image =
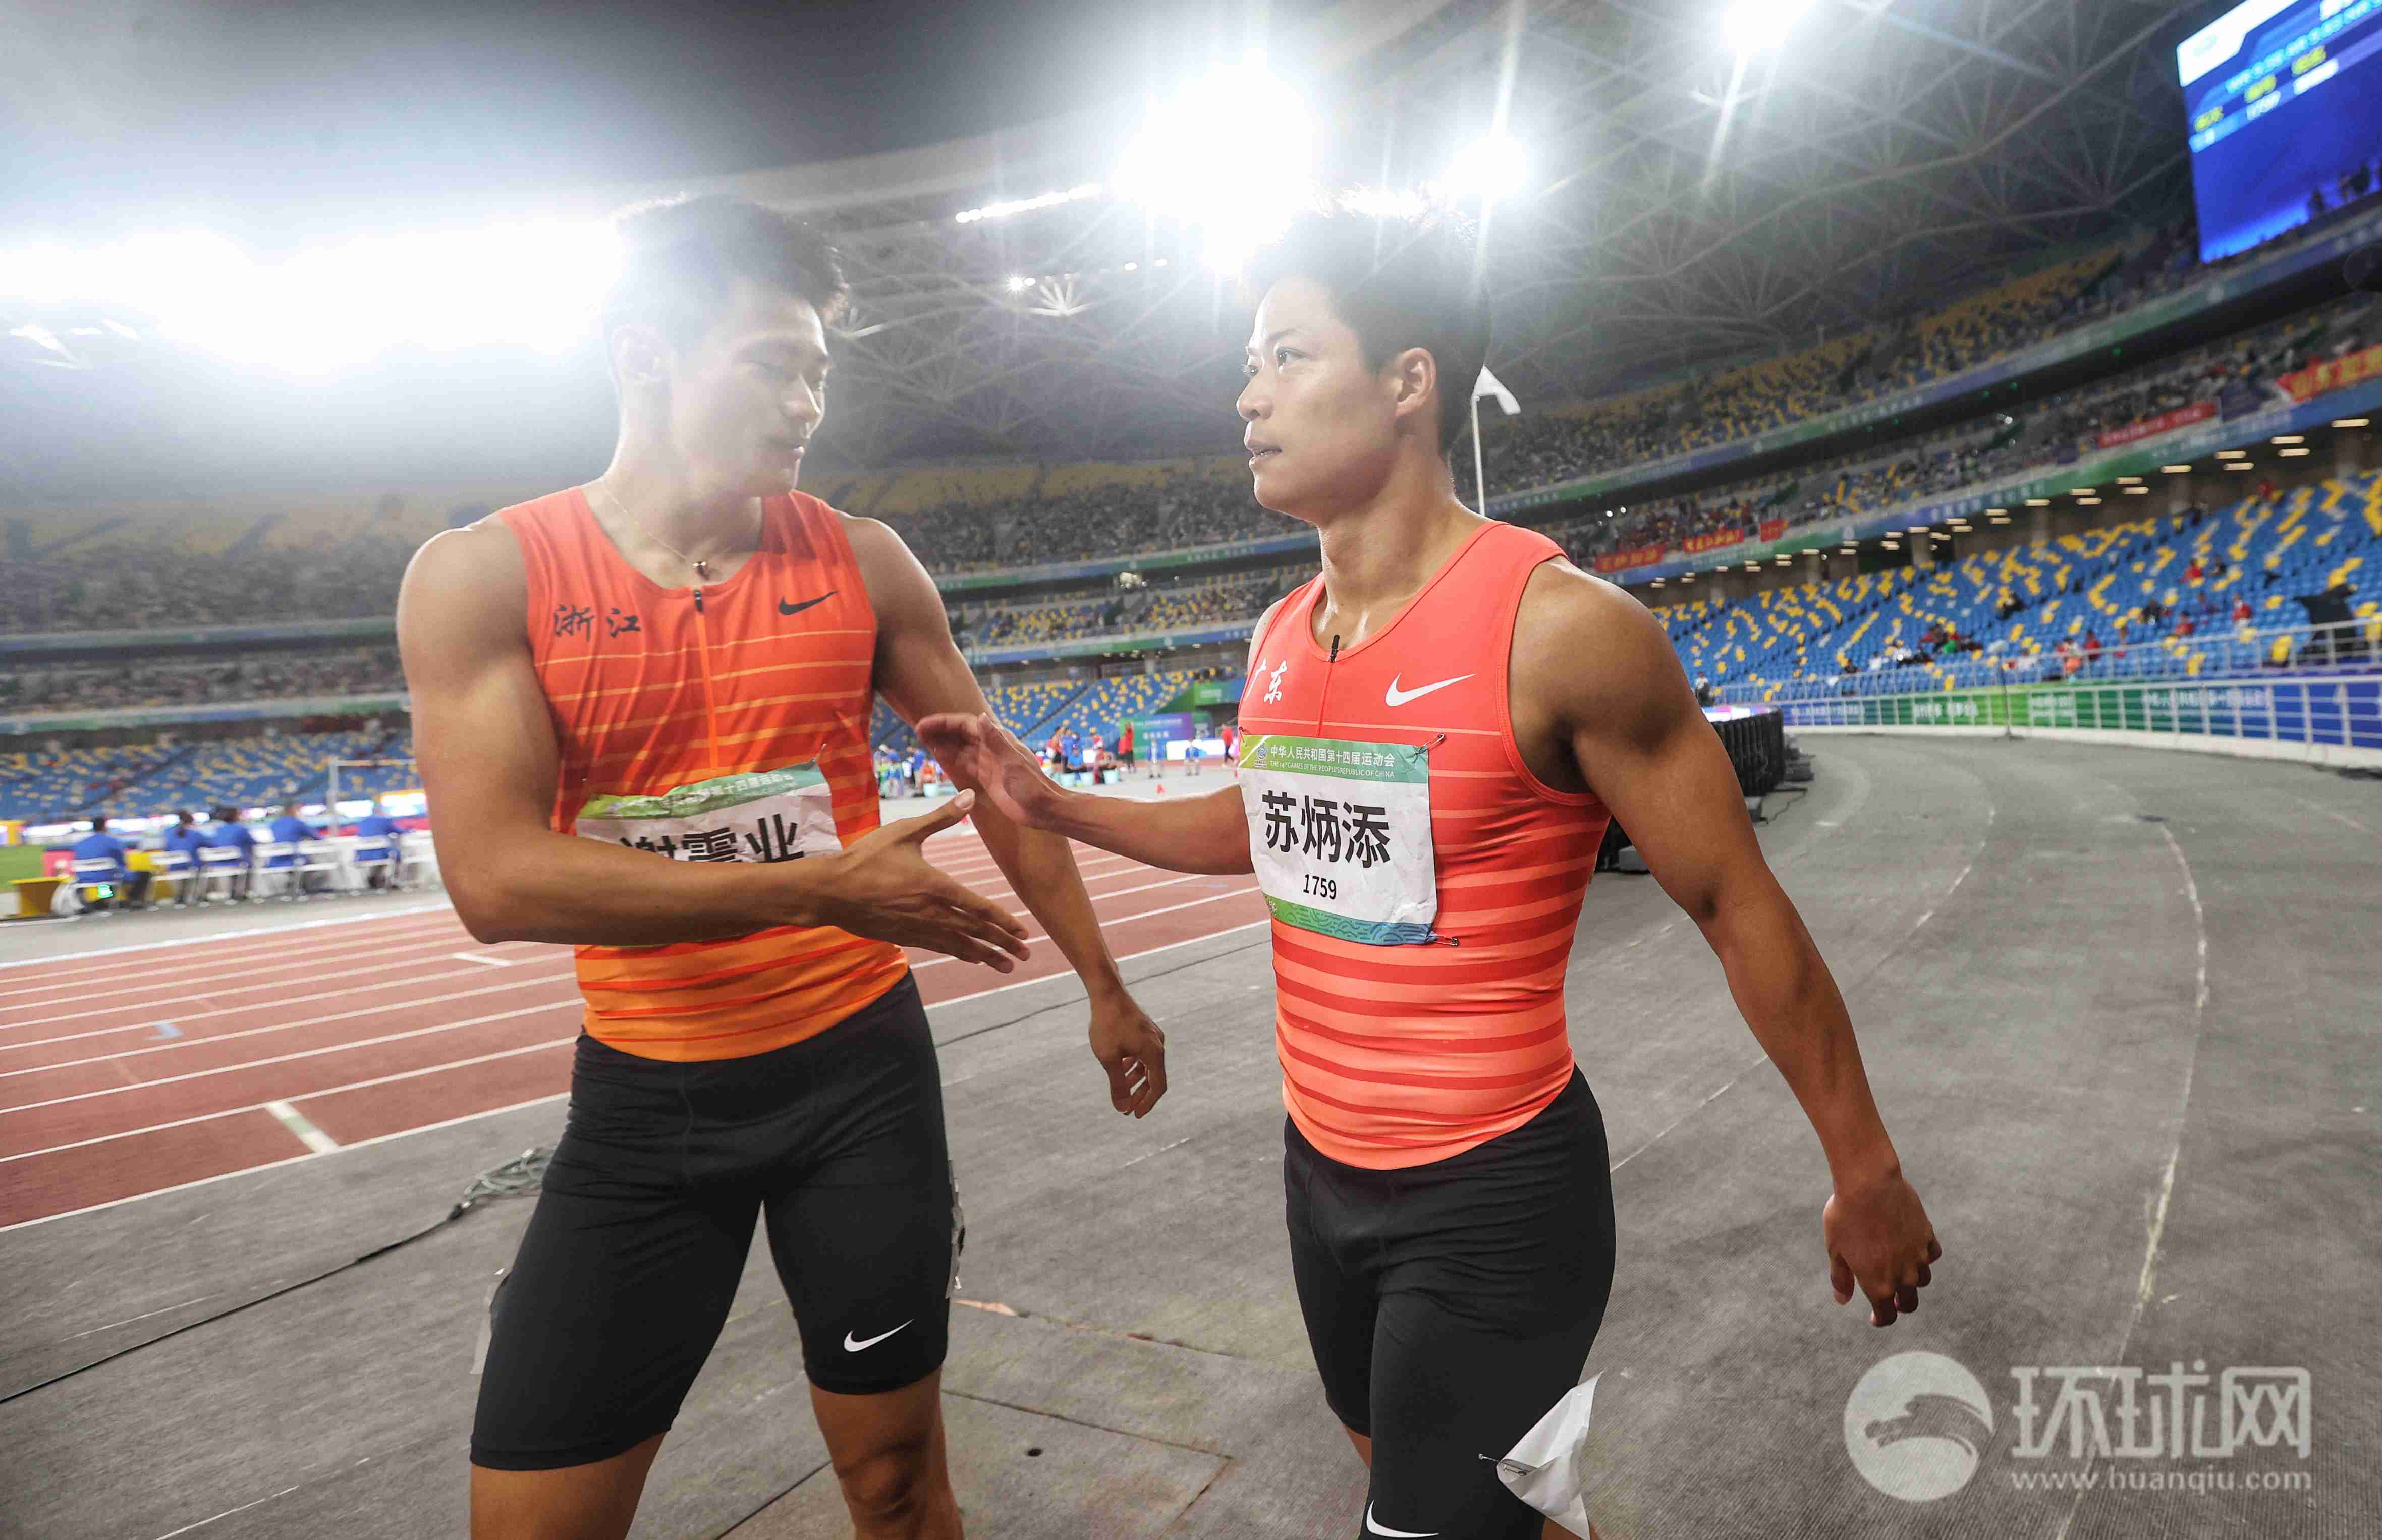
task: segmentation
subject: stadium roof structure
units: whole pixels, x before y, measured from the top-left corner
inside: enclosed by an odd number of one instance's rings
[[[1273,57],[1306,79],[1335,157],[1318,167],[1332,180],[1415,186],[1497,116],[1528,157],[1525,190],[1492,209],[1486,230],[1499,319],[1498,374],[1527,400],[1578,397],[1625,379],[1893,318],[2068,244],[2188,209],[2188,172],[2171,44],[2189,18],[2152,0],[1822,0],[1776,47],[1740,55],[1724,35],[1721,6],[1650,0],[1416,0],[1337,7]],[[840,230],[860,279],[843,368],[867,382],[865,464],[969,448],[1079,456],[1229,446],[1246,313],[1231,289],[1198,262],[1191,233],[1115,196],[1085,196],[1003,217],[954,224],[957,210],[1097,184],[1106,173],[1079,120],[865,163],[741,178],[757,194],[791,195]],[[1214,124],[1213,153],[1262,169],[1270,147],[1264,116]]]
[[[1319,179],[1394,189],[1421,185],[1494,123],[1522,151],[1527,177],[1484,221],[1500,332],[1491,362],[1526,403],[1545,402],[1897,316],[2077,241],[2186,212],[2189,177],[2171,46],[2192,18],[2155,0],[1766,0],[1761,12],[1787,30],[1774,46],[1742,46],[1723,0],[1349,0],[1294,10],[1271,42],[1270,67],[1297,83],[1315,116]],[[855,276],[855,303],[841,327],[833,462],[853,469],[969,453],[1079,458],[1231,448],[1246,312],[1226,280],[1201,260],[1197,228],[1110,187],[1130,114],[1094,106],[977,140],[706,181],[803,208],[835,231]],[[1269,105],[1221,103],[1201,141],[1220,165],[1262,179],[1282,145]],[[584,213],[659,189],[607,188],[570,195]],[[72,345],[54,331],[12,338],[19,360]],[[18,396],[26,370],[0,366],[0,391]],[[1007,200],[1040,206],[963,220]],[[1091,97],[1054,79],[1051,99]]]

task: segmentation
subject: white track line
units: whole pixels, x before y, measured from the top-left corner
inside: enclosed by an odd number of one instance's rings
[[[146,1054],[159,1047],[188,1047],[313,1024],[318,1021],[343,1019],[338,1015],[294,1022],[271,1024],[239,1031],[178,1038],[176,1042],[161,1045],[151,1043],[132,1049],[17,1069],[0,1070],[0,1080],[40,1071]],[[17,1042],[0,1041],[0,1053],[14,1050],[129,1033],[153,1033],[156,1025],[154,1021],[145,1021]],[[247,1005],[179,1015],[173,1023],[178,1029],[183,1022],[267,1008],[265,1005]],[[1096,900],[1116,897],[1201,879],[1197,874],[1090,895]],[[108,1015],[128,1008],[119,1007],[8,1024],[17,1027],[49,1024],[82,1017]],[[308,982],[387,971],[387,966],[420,966],[415,962],[314,974]],[[341,997],[353,992],[352,988],[320,992],[271,1003],[277,1004]],[[502,967],[510,965],[508,961],[486,958],[474,953],[448,953],[451,958],[485,966]],[[437,996],[417,1001],[392,1002],[373,1008],[395,1008],[399,1005],[407,1006],[427,1004],[460,996]],[[452,970],[421,976],[413,982],[426,982],[469,976]],[[913,959],[913,967],[922,968],[957,959],[943,956]],[[224,991],[224,995],[245,993],[259,988],[288,987],[284,984],[247,986],[241,989]],[[1115,921],[1102,920],[1104,924],[1140,917],[1136,915],[1117,916]],[[1029,933],[1028,941],[1050,939],[1047,935]],[[1116,873],[1103,876],[1131,876],[1137,873]],[[209,999],[219,997],[214,995],[199,995],[193,998]],[[1158,870],[1144,865],[1139,871]],[[481,991],[464,991],[466,995]]]
[[[310,1152],[89,1205],[0,1227],[0,1233],[104,1210],[301,1163],[317,1157]],[[570,1093],[563,1091],[341,1144],[340,1151],[351,1151],[565,1099]]]
[[[505,967],[513,965],[510,960],[488,956],[483,953],[457,951],[448,955],[456,959],[491,967]]]
[[[109,1062],[145,1055],[151,1052],[259,1036],[393,1011],[411,1011],[414,1007],[433,1005],[450,1000],[503,993],[540,984],[575,982],[574,974],[546,974],[521,978],[434,996],[419,1001],[386,1002],[306,1019],[300,1021],[274,1023],[208,1037],[178,1039],[141,1047],[54,1064],[0,1072],[0,1080],[95,1063]],[[116,1094],[137,1090],[146,1085],[169,1083],[163,1080],[136,1082],[110,1088]],[[0,1106],[0,1116],[47,1103]],[[458,973],[439,977],[485,976]],[[574,986],[569,996],[576,1001],[578,993]],[[261,1059],[244,1062],[262,1063],[275,1060]],[[237,1064],[221,1067],[235,1069]]]
[[[129,1058],[295,1030],[399,1009],[410,1009],[536,984],[573,982],[574,974],[544,974],[412,1000],[385,1002],[289,1022],[270,1023],[232,1032],[188,1037],[64,1061],[0,1071],[0,1080]],[[293,1054],[248,1060],[178,1076],[166,1076],[33,1103],[0,1106],[0,1116],[63,1102],[126,1093],[187,1079],[381,1043],[448,1029],[435,1026]],[[1254,884],[1149,911],[1101,918],[1103,929],[1257,891]],[[0,1047],[26,1047],[126,1032],[153,1030],[153,1022],[104,1029]],[[1207,879],[1192,874],[1099,896],[1111,898]],[[911,961],[913,972],[960,960],[937,955]],[[263,1007],[250,1006],[187,1015],[181,1021],[254,1010]],[[348,997],[353,990],[336,990],[291,1001]],[[427,980],[451,979],[469,975],[451,972],[426,975]],[[1049,940],[1046,935],[1029,934],[1027,941]]]
[[[359,991],[344,987],[273,1001],[185,1013],[174,1018],[173,1024],[178,1029],[190,1022],[219,1017],[250,1014],[277,1006],[350,998]],[[24,1048],[149,1029],[156,1024],[153,1021],[113,1027],[96,1028],[18,1043],[0,1044],[0,1050]],[[417,975],[409,984],[421,984],[478,976],[466,968]],[[186,1038],[187,1044],[220,1040],[276,1029],[270,1024],[262,1028]],[[418,1000],[390,1000],[372,1008],[384,1009],[432,1003],[454,996],[436,996]],[[33,1066],[31,1069],[0,1071],[0,1080],[15,1074],[32,1072],[48,1066]],[[481,990],[465,990],[463,994],[485,993]]]
[[[156,1002],[153,1008],[164,1012],[182,1002],[213,1002],[251,993],[278,990],[335,979],[354,978],[398,970],[415,970],[438,959],[420,959],[403,961],[374,963],[361,967],[313,972],[301,981],[283,981],[237,986],[219,990],[190,990],[169,1002]],[[99,1017],[120,1016],[129,1011],[152,1009],[153,1006],[134,1004],[111,1006],[26,1020],[0,1025],[0,1033]],[[154,1021],[144,1019],[117,1026],[23,1041],[0,1040],[0,1052],[48,1043],[121,1031],[147,1030]],[[173,1016],[176,1024],[211,1015],[261,1008],[264,1006],[224,1006],[215,1010]],[[295,1003],[301,999],[323,998],[353,992],[353,986],[264,1004]],[[462,976],[450,972],[443,974],[412,974],[413,979]],[[449,953],[449,959],[466,954]]]
[[[105,989],[82,989],[61,999],[29,1001],[0,1007],[0,1015],[146,994],[163,994],[177,1001],[194,997],[194,985],[167,979],[145,978],[141,982]],[[255,980],[264,975],[320,967],[320,963],[310,947],[276,948],[273,962],[242,962],[228,968],[217,963],[209,963],[208,972],[229,979]],[[363,948],[343,944],[328,953],[334,959],[362,957],[380,960],[386,966],[411,966],[415,964],[389,960],[409,954],[452,947],[453,935],[435,935],[394,946],[375,942]],[[28,1021],[0,1021],[0,1033],[12,1026],[31,1024]],[[47,987],[76,990],[80,986],[67,984]]]
[[[337,1143],[301,1114],[286,1101],[273,1100],[264,1104],[266,1109],[310,1150],[317,1154],[327,1153],[339,1147]]]
[[[102,958],[118,958],[156,949],[226,943],[258,937],[286,938],[289,933],[351,924],[406,920],[436,914],[454,921],[452,907],[442,899],[439,903],[382,912],[286,923],[280,925],[181,937],[65,954],[53,958],[0,962],[0,978],[12,976],[10,971],[50,969],[60,963]],[[152,977],[214,969],[225,958],[276,954],[290,944],[283,938],[231,947],[211,954],[205,960],[148,975]],[[24,984],[0,991],[2,996],[64,985],[79,978],[109,976],[121,972],[117,963],[96,963],[64,971],[56,979],[39,984]],[[309,938],[327,942],[330,938]]]
[[[141,1091],[312,1058],[491,1023],[566,1006],[579,1007],[582,1003],[576,998],[548,1001],[488,1015],[401,1031],[351,1042],[301,1050],[86,1092],[0,1107],[0,1116]],[[298,1093],[297,1100],[320,1093]],[[15,1157],[0,1156],[0,1161]]]
[[[576,1034],[567,1036],[310,1092],[296,1098],[303,1101],[495,1061],[575,1043]],[[2,1164],[137,1136],[266,1110],[269,1104],[261,1102],[122,1131],[100,1135],[43,1149],[0,1156]]]
[[[79,1208],[0,1226],[0,1234],[287,1165],[316,1157],[310,1153]],[[300,1094],[294,1101],[304,1101],[529,1053],[577,1041],[573,1036]],[[266,1109],[261,1103],[2,1157],[0,1164]],[[341,1145],[342,1150],[358,1149],[565,1098],[567,1090]],[[1072,972],[1061,972],[1018,981],[927,1004],[928,1011],[1035,984],[1075,978]],[[1271,924],[1268,919],[1229,927],[1125,955],[1116,959],[1121,963]]]
[[[1102,932],[1113,926],[1177,911],[1185,909],[1259,891],[1255,885],[1135,914],[1100,919]],[[913,961],[913,972],[960,960],[947,956],[937,956],[923,961]],[[1046,935],[1028,935],[1027,941],[1050,939]],[[1147,885],[1151,887],[1174,886],[1171,883]],[[1174,881],[1197,880],[1190,876]]]

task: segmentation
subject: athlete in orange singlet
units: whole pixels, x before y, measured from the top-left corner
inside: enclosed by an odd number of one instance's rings
[[[892,532],[793,491],[805,446],[825,414],[826,331],[845,295],[835,252],[800,222],[741,199],[709,196],[638,210],[620,221],[626,264],[605,319],[620,412],[617,453],[603,477],[433,539],[408,571],[398,615],[421,764],[449,895],[475,937],[574,944],[585,1008],[567,1127],[495,1311],[472,1442],[474,1539],[624,1536],[660,1441],[726,1321],[758,1219],[795,1313],[813,1405],[858,1535],[956,1540],[961,1522],[947,1474],[938,1387],[964,1227],[946,1145],[935,1052],[904,946],[1009,972],[1026,952],[1023,924],[927,863],[922,843],[971,813],[1002,873],[1087,984],[1093,1045],[1119,1112],[1145,1115],[1164,1092],[1163,1037],[1125,992],[1065,843],[961,795],[937,813],[879,829],[866,730],[878,694],[905,716],[985,709],[931,581]]]
[[[1261,263],[1259,303],[1240,403],[1258,501],[1319,529],[1322,573],[1270,609],[1251,639],[1236,788],[1160,802],[1103,799],[1058,789],[987,715],[928,718],[918,729],[948,767],[1020,821],[1181,872],[1257,873],[1272,913],[1293,1270],[1328,1399],[1371,1471],[1361,1534],[1510,1540],[1569,1534],[1504,1489],[1496,1463],[1574,1387],[1607,1301],[1615,1255],[1611,1192],[1602,1117],[1575,1063],[1565,1017],[1564,974],[1604,826],[1617,815],[1665,890],[1702,928],[1748,1022],[1818,1131],[1834,1183],[1823,1227],[1837,1301],[1864,1292],[1880,1326],[1914,1309],[1941,1250],[1875,1109],[1843,1002],[1808,933],[1762,857],[1732,768],[1657,620],[1622,591],[1571,566],[1544,536],[1480,518],[1455,499],[1450,461],[1489,343],[1471,235],[1450,218],[1408,222],[1320,214],[1303,218]]]

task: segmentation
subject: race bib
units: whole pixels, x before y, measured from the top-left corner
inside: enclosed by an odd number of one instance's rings
[[[814,764],[801,764],[772,771],[736,774],[677,788],[658,796],[591,798],[577,815],[576,834],[684,861],[776,862],[841,851],[829,784]]]
[[[1256,874],[1273,917],[1289,925],[1369,946],[1418,945],[1435,940],[1436,895],[1427,750],[1417,746],[1266,735],[1243,744],[1241,780]]]

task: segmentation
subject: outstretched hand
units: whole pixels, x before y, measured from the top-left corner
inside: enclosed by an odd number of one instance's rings
[[[820,919],[854,935],[939,952],[1006,973],[1029,954],[1025,924],[1005,909],[978,895],[928,862],[922,847],[928,837],[960,823],[975,805],[975,793],[962,792],[932,813],[881,826],[857,840],[840,854],[822,859],[835,863],[830,878],[821,886]]]
[[[1918,1309],[1918,1291],[1932,1281],[1931,1265],[1944,1254],[1916,1192],[1897,1171],[1854,1192],[1834,1192],[1823,1209],[1823,1234],[1835,1297],[1839,1306],[1849,1302],[1857,1289],[1871,1301],[1872,1325],[1882,1327]]]
[[[978,789],[999,812],[1023,827],[1050,828],[1052,785],[1035,757],[988,714],[943,713],[926,715],[915,725],[915,734],[929,754],[950,773],[956,784]]]

